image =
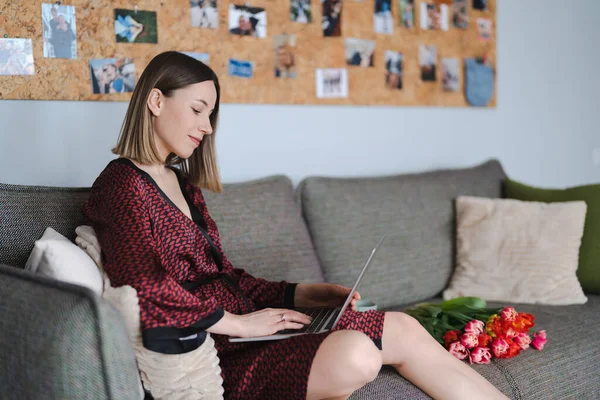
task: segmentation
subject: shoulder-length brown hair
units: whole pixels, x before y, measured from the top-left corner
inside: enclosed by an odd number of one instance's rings
[[[181,170],[192,184],[218,193],[223,192],[216,158],[215,139],[219,111],[220,95],[220,87],[217,76],[212,69],[203,63],[185,54],[173,51],[168,51],[160,54],[153,58],[143,72],[134,89],[121,130],[117,145],[112,149],[113,153],[133,160],[143,164],[152,164],[179,165]],[[153,116],[147,105],[147,100],[153,88],[159,89],[167,97],[171,97],[176,90],[198,83],[210,80],[214,83],[217,95],[214,109],[210,117],[210,121],[213,131],[211,135],[204,136],[199,146],[188,159],[182,159],[172,153],[165,160],[161,160],[155,144],[153,132]]]

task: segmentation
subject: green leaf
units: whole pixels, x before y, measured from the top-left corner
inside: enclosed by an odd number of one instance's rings
[[[456,307],[464,306],[468,306],[480,309],[486,307],[486,301],[478,297],[459,297],[454,299],[448,300],[441,303],[441,307],[445,310],[451,310]]]
[[[429,312],[432,317],[436,317],[443,311],[441,307],[435,306],[430,306],[427,311]]]
[[[458,321],[465,322],[465,323],[470,321],[471,319],[470,317],[462,313],[453,311],[447,311],[447,314],[452,317],[458,320]]]

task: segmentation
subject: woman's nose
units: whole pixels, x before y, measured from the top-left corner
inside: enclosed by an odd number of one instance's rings
[[[211,126],[209,124],[198,128],[199,131],[205,135],[209,135],[212,134],[213,131]]]

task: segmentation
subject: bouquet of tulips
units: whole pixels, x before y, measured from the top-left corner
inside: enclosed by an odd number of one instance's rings
[[[404,311],[419,321],[431,335],[453,355],[461,360],[468,360],[470,364],[489,364],[493,358],[512,358],[530,346],[537,350],[542,350],[547,341],[546,330],[533,331],[535,317],[530,314],[516,311],[513,307],[493,308],[487,308],[485,300],[477,297],[461,297],[439,303],[422,303]]]

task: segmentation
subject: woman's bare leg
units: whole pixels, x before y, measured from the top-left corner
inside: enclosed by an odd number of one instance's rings
[[[307,400],[336,399],[340,400],[348,398],[350,394],[375,378],[381,369],[382,363],[381,353],[370,338],[361,332],[349,330],[341,330],[332,333],[320,344],[312,364],[308,382]]]
[[[463,399],[472,398],[493,400],[497,399],[507,400],[506,396],[463,361],[458,360],[439,344],[413,317],[401,312],[386,312],[382,342],[382,356],[384,365],[392,365],[404,377],[435,399]]]

